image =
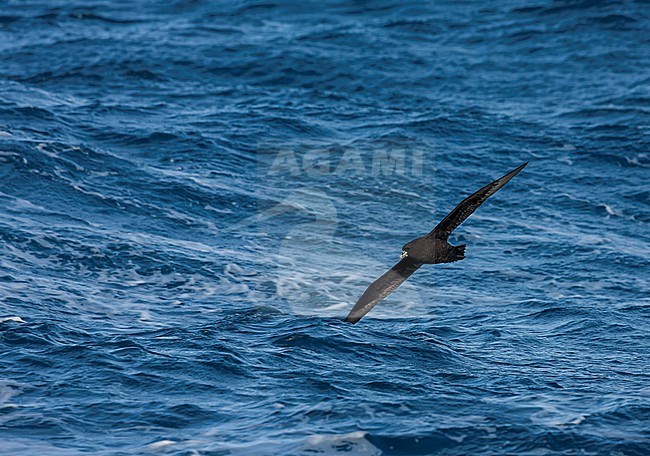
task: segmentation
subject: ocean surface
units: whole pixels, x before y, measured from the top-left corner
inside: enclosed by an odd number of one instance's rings
[[[100,1],[13,0],[0,2],[0,455],[429,455],[507,454],[646,455],[650,453],[650,8],[648,2],[578,1],[423,2],[417,1]],[[462,198],[526,161],[531,164],[454,232],[452,244],[469,244],[464,262],[423,267],[356,326],[341,322],[368,284],[398,261],[403,244],[430,231]]]

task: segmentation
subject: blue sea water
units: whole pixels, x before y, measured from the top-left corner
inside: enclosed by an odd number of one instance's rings
[[[103,1],[9,0],[0,3],[0,453],[45,455],[116,454],[216,455],[353,454],[357,455],[494,454],[650,455],[650,137],[650,6],[647,2],[575,1],[430,2],[408,1]],[[397,262],[403,243],[426,233],[465,196],[527,160],[531,164],[454,232],[452,243],[469,245],[464,262],[423,267],[356,326],[341,321],[369,283]]]

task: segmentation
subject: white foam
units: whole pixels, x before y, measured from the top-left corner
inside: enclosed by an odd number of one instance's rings
[[[615,209],[610,206],[606,204],[603,205],[608,215],[615,216],[621,216],[620,212],[615,210]]]
[[[177,442],[170,440],[161,440],[157,442],[155,442],[150,444],[145,447],[145,450],[150,451],[155,451],[166,450],[168,446],[175,445]]]
[[[226,451],[231,455],[254,456],[264,456],[270,454],[315,454],[327,456],[339,455],[343,451],[349,454],[365,456],[379,456],[382,452],[366,439],[367,432],[359,431],[343,434],[314,434],[307,436],[300,436],[298,432],[291,435],[268,435],[250,442],[223,442],[220,438],[223,428],[216,428],[205,434],[210,437],[209,443],[201,440],[181,442],[183,447],[191,447],[205,451],[209,450]]]
[[[298,447],[296,452],[315,453],[321,455],[333,455],[341,453],[341,447],[346,446],[346,450],[355,455],[368,456],[378,456],[382,452],[365,438],[366,432],[358,431],[347,434],[317,434],[306,438],[303,443]]]

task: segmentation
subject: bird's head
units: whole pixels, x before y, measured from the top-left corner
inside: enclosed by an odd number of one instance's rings
[[[403,259],[409,256],[409,252],[410,252],[413,246],[413,242],[409,242],[402,247],[402,251],[400,259]]]

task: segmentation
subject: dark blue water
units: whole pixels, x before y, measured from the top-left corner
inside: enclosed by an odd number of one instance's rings
[[[499,2],[338,1],[326,2],[87,2],[14,0],[0,4],[0,454],[135,454],[206,455],[357,454],[361,455],[488,454],[650,454],[650,136],[650,5],[642,2],[575,1]],[[531,164],[456,231],[451,242],[468,244],[466,261],[423,268],[355,327],[341,321],[368,284],[396,262],[404,243],[429,231],[460,199],[527,160]]]

